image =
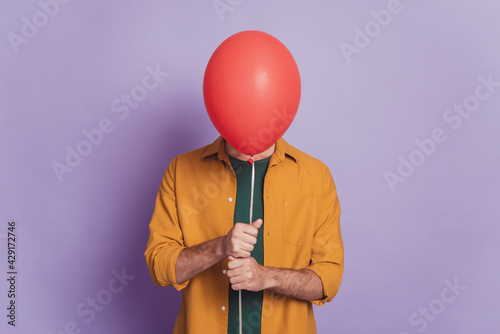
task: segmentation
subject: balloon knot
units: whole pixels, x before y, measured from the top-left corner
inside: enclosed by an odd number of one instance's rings
[[[254,162],[254,156],[252,156],[246,161],[248,162],[250,166],[252,166]]]

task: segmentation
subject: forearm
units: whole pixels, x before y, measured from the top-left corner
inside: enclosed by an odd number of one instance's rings
[[[221,261],[225,258],[223,251],[223,237],[220,237],[183,250],[182,250],[178,257],[175,268],[176,274],[176,282],[181,283],[190,279]]]
[[[299,269],[301,270],[267,267],[262,267],[264,271],[264,279],[265,277],[264,289],[270,289],[276,292],[295,298],[310,301],[324,298],[322,281],[316,273],[309,269]]]

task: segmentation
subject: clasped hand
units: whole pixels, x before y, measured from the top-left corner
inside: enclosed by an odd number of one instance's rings
[[[264,267],[258,264],[256,260],[250,256],[257,241],[258,230],[263,223],[262,219],[258,219],[252,224],[236,223],[230,231],[224,238],[223,243],[223,250],[225,255],[229,260],[227,273],[233,290],[240,290],[259,291],[264,289]]]

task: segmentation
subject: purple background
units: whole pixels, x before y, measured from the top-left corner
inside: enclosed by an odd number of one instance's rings
[[[33,0],[0,2],[0,134],[0,245],[1,251],[0,332],[5,333],[62,333],[66,323],[74,321],[84,333],[171,333],[180,302],[180,294],[172,288],[155,287],[149,276],[143,255],[156,193],[166,166],[175,155],[210,143],[218,136],[204,109],[202,90],[203,71],[212,52],[227,37],[241,30],[260,29],[280,39],[294,55],[302,75],[303,94],[298,114],[284,139],[328,164],[335,179],[342,208],[341,224],[345,246],[345,272],[340,291],[332,303],[315,308],[318,333],[498,333],[500,254],[499,216],[500,184],[499,86],[456,130],[442,118],[447,109],[473,95],[481,75],[500,82],[500,4],[497,0],[465,1],[402,1],[386,27],[375,24],[371,12],[388,8],[389,1],[221,1],[232,8],[219,16],[212,1],[70,1],[44,23],[39,2]],[[6,246],[7,220],[17,220],[18,286],[17,327],[7,326]],[[94,129],[107,117],[115,126],[81,163],[59,181],[52,167],[54,161],[65,163],[67,145],[74,149],[85,138],[81,131]],[[418,148],[413,141],[429,138],[434,128],[441,128],[447,139],[410,175],[391,189],[383,173],[398,173],[399,155],[407,159]],[[110,108],[113,101],[141,85],[148,67],[170,73],[124,120]],[[75,310],[90,297],[104,296],[114,269],[136,277],[88,323]],[[371,42],[348,60],[339,47],[343,42],[354,45],[355,28],[365,29],[371,29]],[[33,14],[42,27],[16,49],[9,40],[10,32],[22,36],[23,16],[33,23]],[[456,295],[448,290],[445,304],[440,293],[447,287],[445,280],[467,286]],[[431,306],[430,321],[419,313]]]

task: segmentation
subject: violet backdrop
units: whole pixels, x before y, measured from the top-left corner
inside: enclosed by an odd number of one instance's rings
[[[242,30],[262,30],[275,36],[287,46],[296,59],[302,78],[302,98],[297,117],[283,138],[300,149],[327,163],[336,183],[342,209],[341,224],[345,249],[345,272],[339,294],[330,304],[315,308],[318,333],[442,334],[499,333],[500,300],[500,208],[500,62],[500,4],[497,0],[289,1],[208,0],[204,1],[27,1],[1,1],[0,54],[0,246],[1,252],[0,329],[1,333],[171,333],[180,302],[180,292],[155,286],[148,273],[143,254],[149,232],[148,227],[161,177],[173,156],[210,143],[218,136],[203,107],[202,82],[205,66],[216,47],[227,37]],[[7,222],[16,221],[16,327],[8,326]]]

